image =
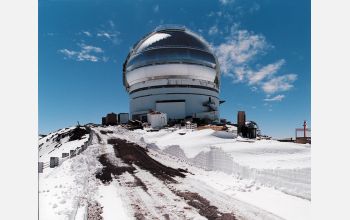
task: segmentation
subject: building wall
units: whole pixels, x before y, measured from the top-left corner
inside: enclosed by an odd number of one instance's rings
[[[185,104],[185,117],[188,116],[192,117],[196,113],[206,112],[210,109],[202,104],[208,101],[210,96],[214,104],[217,109],[219,108],[219,96],[218,92],[210,90],[197,88],[157,88],[153,89],[144,90],[136,92],[130,94],[130,114],[133,115],[142,112],[146,113],[150,110],[157,110],[157,102],[160,103],[164,101],[176,100],[178,101],[183,100]],[[172,109],[173,110],[166,112],[169,120],[178,117],[172,113],[177,110]],[[178,105],[174,105],[174,107],[178,106],[178,111],[181,111],[182,105],[180,104]],[[219,118],[219,113],[217,113],[217,118]],[[158,109],[161,110],[165,109]]]
[[[113,113],[110,113],[106,115],[106,117],[105,121],[107,125],[114,125],[118,124],[117,115]]]
[[[129,114],[127,113],[119,113],[118,115],[118,119],[120,124],[127,124],[129,120]]]
[[[185,100],[177,100],[174,102],[175,101],[167,102],[157,102],[156,105],[156,111],[163,112],[164,112],[172,116],[172,119],[182,119],[186,117],[186,104]]]

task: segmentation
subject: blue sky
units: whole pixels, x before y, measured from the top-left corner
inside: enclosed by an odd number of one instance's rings
[[[310,1],[301,0],[289,1],[267,0],[262,1],[238,0],[206,0],[200,1],[178,0],[174,1],[168,0],[159,1],[145,0],[94,1],[86,0],[53,0],[49,1],[39,0],[39,127],[39,133],[46,133],[78,123],[99,122],[103,114],[110,112],[128,112],[128,96],[122,84],[122,64],[134,43],[158,26],[164,24],[176,24],[183,25],[204,37],[211,45],[221,63],[222,79],[220,98],[227,101],[220,107],[220,117],[235,122],[237,110],[246,110],[247,118],[257,122],[263,133],[275,137],[294,137],[294,129],[301,126],[305,119],[310,125],[311,91],[311,65],[310,54],[311,40]]]

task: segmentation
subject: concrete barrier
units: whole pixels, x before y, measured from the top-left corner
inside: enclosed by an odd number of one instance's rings
[[[62,153],[62,158],[68,157],[69,155],[69,153]]]
[[[53,168],[59,165],[59,158],[57,157],[50,157],[50,168]]]
[[[75,151],[74,150],[70,150],[70,158],[74,157],[75,155]]]
[[[43,173],[44,163],[42,162],[38,162],[38,173]]]
[[[75,151],[77,156],[78,155],[81,153],[81,147],[78,147],[78,149],[77,147]]]

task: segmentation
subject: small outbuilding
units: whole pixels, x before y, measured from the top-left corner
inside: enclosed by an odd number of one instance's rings
[[[118,114],[116,114],[112,112],[113,113],[108,113],[106,116],[105,122],[106,120],[106,125],[116,125],[118,124],[117,115]]]
[[[246,115],[244,111],[238,111],[237,116],[237,134],[242,137],[247,138],[253,139],[258,138],[256,137],[260,135],[260,130],[257,123],[253,121],[246,121]]]
[[[245,122],[247,130],[246,128],[246,132],[245,135],[248,139],[249,138],[253,139],[257,137],[257,133],[259,128],[258,127],[257,123],[253,121],[248,121],[246,122]]]
[[[159,128],[163,127],[167,125],[167,114],[165,113],[154,111],[147,113],[147,120],[151,127],[154,128]]]
[[[118,120],[120,124],[128,124],[129,120],[129,113],[119,113],[118,116]]]

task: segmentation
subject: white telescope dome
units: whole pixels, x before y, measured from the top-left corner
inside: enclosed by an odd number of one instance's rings
[[[212,52],[208,43],[200,36],[184,28],[161,28],[147,35],[139,41],[129,53],[123,67],[123,72],[124,84],[128,90],[131,85],[152,80],[175,78],[204,80],[210,82],[215,83],[218,88],[219,84],[219,67],[216,56]]]
[[[206,120],[218,120],[219,116],[219,105],[221,102],[219,98],[219,94],[220,74],[218,61],[211,49],[210,45],[201,37],[185,28],[173,27],[167,27],[163,28],[159,28],[148,34],[136,43],[128,55],[123,65],[123,83],[129,95],[130,106],[129,104],[131,118],[136,120],[147,121],[147,113],[150,111],[156,111],[166,113],[168,121],[182,120],[186,118],[194,118]]]

